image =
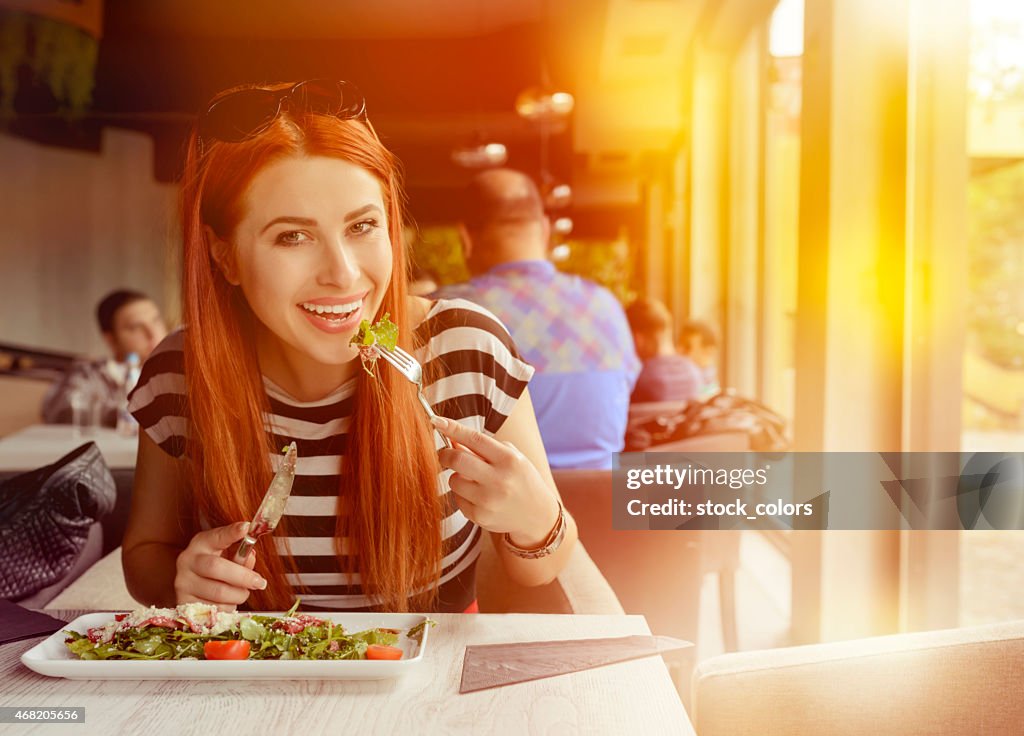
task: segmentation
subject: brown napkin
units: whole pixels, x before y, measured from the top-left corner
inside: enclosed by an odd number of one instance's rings
[[[647,636],[636,635],[627,637],[514,643],[490,645],[470,645],[466,647],[460,691],[464,693],[570,673],[693,646],[690,642],[663,636]]]
[[[28,638],[51,634],[65,626],[66,622],[41,613],[34,612],[7,600],[0,600],[0,643],[12,642]]]

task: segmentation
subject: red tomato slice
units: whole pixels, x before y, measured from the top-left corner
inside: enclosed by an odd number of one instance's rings
[[[393,646],[381,645],[368,645],[366,651],[366,660],[398,660],[402,658],[403,652],[401,648]]]
[[[204,644],[204,657],[208,660],[247,660],[250,652],[250,642],[243,640],[232,640],[230,641],[209,641]]]

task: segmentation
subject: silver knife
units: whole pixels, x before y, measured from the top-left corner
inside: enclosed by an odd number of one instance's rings
[[[249,526],[247,534],[239,544],[233,559],[237,564],[244,564],[251,550],[260,536],[273,532],[283,515],[294,481],[297,457],[297,445],[293,441],[287,448],[284,461],[272,480],[256,514]]]

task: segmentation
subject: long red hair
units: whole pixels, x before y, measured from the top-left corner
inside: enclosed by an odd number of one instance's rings
[[[241,216],[241,200],[255,175],[272,161],[291,156],[323,156],[343,159],[372,173],[381,182],[393,255],[392,274],[381,308],[399,328],[399,342],[407,351],[413,348],[413,329],[407,304],[407,257],[402,239],[403,203],[398,162],[365,122],[320,115],[281,115],[263,132],[240,143],[200,140],[194,128],[187,146],[181,201],[181,217],[184,231],[183,298],[185,373],[191,417],[188,451],[195,525],[204,520],[213,527],[251,518],[271,479],[270,453],[280,453],[264,423],[269,407],[256,354],[252,313],[240,288],[231,285],[215,264],[203,229],[207,226],[229,243]],[[340,483],[336,546],[341,555],[341,538],[348,537],[355,547],[348,573],[359,572],[363,591],[386,610],[430,610],[436,599],[442,554],[441,527],[443,512],[438,492],[438,464],[431,431],[411,384],[394,371],[378,369],[376,379],[358,369],[356,395]],[[258,547],[256,569],[269,581],[266,591],[252,591],[247,605],[256,610],[287,610],[298,593],[286,582],[284,560],[269,541]]]

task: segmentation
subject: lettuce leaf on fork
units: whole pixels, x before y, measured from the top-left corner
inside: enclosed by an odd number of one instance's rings
[[[362,320],[356,333],[348,343],[358,348],[364,370],[375,378],[374,369],[379,356],[379,349],[383,348],[390,351],[396,349],[398,336],[398,328],[389,318],[390,314],[386,312],[378,322],[372,324],[366,319]]]

